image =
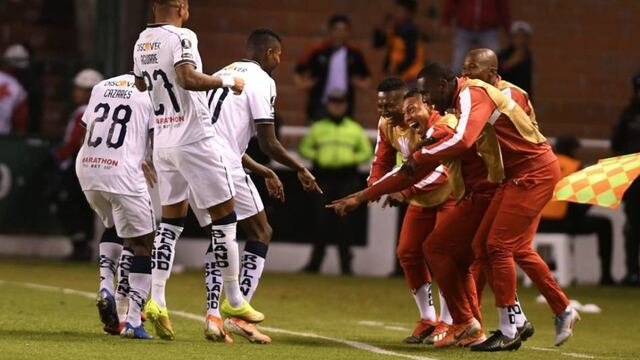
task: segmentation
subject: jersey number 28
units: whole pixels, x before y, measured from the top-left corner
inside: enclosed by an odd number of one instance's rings
[[[127,105],[118,105],[114,110],[112,116],[112,123],[109,129],[106,141],[107,147],[117,149],[123,145],[125,139],[127,128],[127,124],[130,120],[132,113],[131,107]],[[94,119],[90,126],[87,143],[88,147],[97,147],[102,143],[103,138],[99,136],[94,137],[93,133],[96,123],[105,121],[109,117],[110,111],[110,105],[106,103],[100,103],[95,107],[94,111],[96,114],[101,111],[101,115]],[[117,125],[120,125],[116,140],[114,141],[115,134]]]

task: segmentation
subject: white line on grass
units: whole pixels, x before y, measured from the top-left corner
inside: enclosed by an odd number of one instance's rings
[[[339,343],[356,349],[381,355],[385,355],[416,360],[436,360],[438,359],[428,357],[418,356],[399,353],[387,350],[365,343],[338,338],[329,337],[306,332],[300,332],[277,328],[261,326],[262,329],[274,333],[280,333],[299,337],[314,338]],[[94,299],[97,294],[78,290],[26,282],[22,283],[16,282],[7,282],[0,279],[0,285],[9,283],[36,290],[60,292],[67,294],[82,296],[86,298]],[[186,312],[173,310],[173,314],[184,318],[199,321],[203,321],[203,316]]]

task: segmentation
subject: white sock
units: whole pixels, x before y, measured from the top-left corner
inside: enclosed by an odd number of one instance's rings
[[[240,264],[238,245],[236,239],[236,229],[237,225],[235,213],[232,213],[226,217],[213,223],[211,227],[212,233],[212,244],[216,268],[220,269],[222,276],[226,297],[232,307],[240,307],[244,301],[240,290],[238,277],[239,275],[239,262]]]
[[[127,320],[132,326],[137,327],[141,325],[141,313],[146,302],[151,284],[151,258],[146,256],[135,256],[132,265],[131,271],[129,275],[130,286],[129,297],[129,307],[127,315]]]
[[[413,296],[418,307],[420,314],[421,319],[433,321],[437,320],[436,319],[436,314],[433,299],[431,287],[431,283],[426,283],[419,288],[412,290]]]
[[[453,325],[453,321],[450,313],[445,299],[440,289],[439,290],[440,313],[440,321],[441,321],[449,325]]]
[[[510,338],[514,338],[516,336],[517,332],[515,320],[514,306],[510,306],[506,307],[498,308],[497,307],[499,316],[499,329],[502,333],[504,335]]]
[[[266,244],[256,241],[251,240],[246,242],[242,258],[242,265],[240,273],[240,284],[242,293],[245,299],[250,302],[258,286],[259,281],[263,272],[268,247]]]
[[[106,289],[113,295],[115,291],[114,279],[123,246],[120,244],[112,242],[101,242],[99,245],[99,262],[100,284],[100,289]]]
[[[217,269],[211,242],[205,255],[205,281],[207,296],[207,316],[212,315],[219,318],[221,317],[219,309],[221,294],[223,288],[222,275],[218,267]]]
[[[128,296],[130,288],[129,281],[129,274],[133,259],[133,253],[131,249],[126,247],[122,249],[118,270],[118,281],[115,298],[116,302],[116,308],[120,321],[126,321],[129,304]]]
[[[152,265],[152,282],[151,297],[161,308],[166,308],[165,289],[166,283],[170,276],[175,256],[175,245],[184,228],[181,226],[168,223],[163,219],[156,232],[156,236],[154,240],[154,247],[152,255],[153,262]]]
[[[522,327],[527,320],[527,319],[520,303],[519,298],[516,294],[515,304],[514,307],[515,319],[515,323],[517,327]]]

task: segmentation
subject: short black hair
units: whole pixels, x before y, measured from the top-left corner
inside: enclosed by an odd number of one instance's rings
[[[343,23],[350,27],[351,24],[350,19],[347,15],[341,14],[333,14],[329,19],[327,25],[329,29],[333,28],[336,24]]]
[[[455,80],[455,75],[452,70],[442,64],[436,63],[429,64],[420,71],[417,77],[418,79],[423,78],[429,81],[438,81],[443,79],[449,81]]]
[[[414,14],[417,10],[417,1],[415,0],[396,0],[395,3],[396,5],[401,7],[407,10],[409,13]]]
[[[281,38],[278,34],[271,30],[264,28],[253,30],[253,32],[248,37],[246,45],[247,47],[256,51],[265,50],[275,41],[281,44]]]
[[[397,77],[387,77],[381,82],[379,84],[377,88],[378,93],[379,92],[386,92],[400,90],[407,89],[407,86],[405,82],[401,79]]]
[[[412,97],[422,97],[422,94],[418,91],[414,89],[406,93],[403,98],[405,100]]]

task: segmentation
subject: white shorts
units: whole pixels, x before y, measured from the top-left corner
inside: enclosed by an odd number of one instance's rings
[[[90,206],[97,214],[106,228],[111,228],[115,225],[118,236],[122,238],[130,238],[137,237],[155,232],[155,218],[149,194],[140,196],[124,195],[101,191],[91,190],[86,190],[84,193]]]
[[[234,208],[238,220],[242,220],[254,216],[265,209],[260,196],[250,176],[246,174],[243,168],[236,168],[234,169],[229,169],[233,184],[236,191],[234,202],[235,206]],[[193,195],[189,193],[189,200],[193,211],[201,227],[203,227],[211,223],[211,219],[206,209],[200,209],[193,205],[191,196]]]
[[[219,146],[212,138],[207,138],[190,144],[167,148],[156,148],[154,154],[154,163],[158,176],[158,185],[161,205],[165,206],[175,204],[188,199],[190,193],[194,196],[192,206],[203,209],[207,209],[229,200],[235,195],[234,185],[220,151],[216,151]]]

